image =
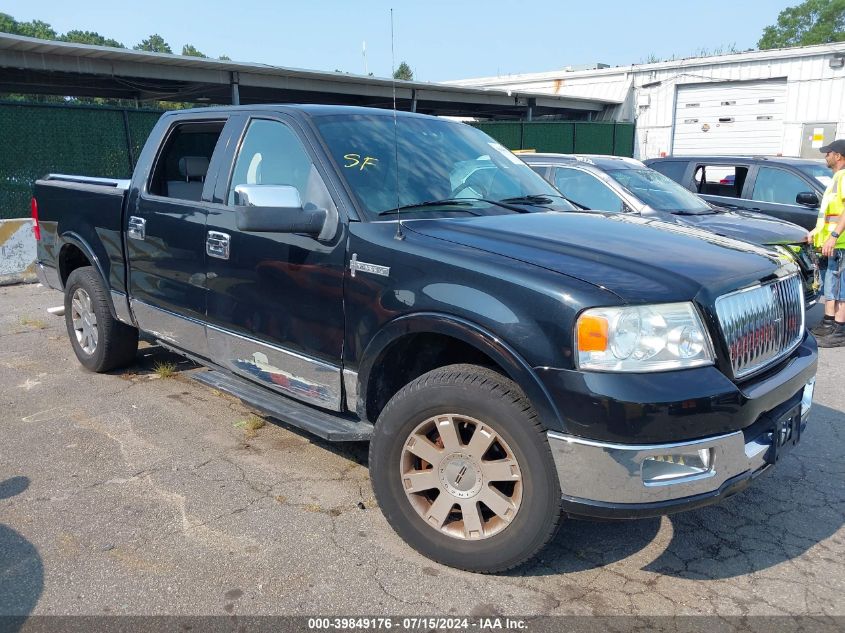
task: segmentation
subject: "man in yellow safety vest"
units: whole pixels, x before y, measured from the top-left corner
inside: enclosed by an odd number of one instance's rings
[[[838,139],[820,149],[833,173],[831,181],[824,194],[819,210],[816,226],[810,233],[808,238],[826,260],[827,265],[823,279],[823,292],[825,300],[825,316],[823,322],[811,330],[817,337],[819,347],[834,347],[845,346],[845,265],[845,196],[845,139]]]

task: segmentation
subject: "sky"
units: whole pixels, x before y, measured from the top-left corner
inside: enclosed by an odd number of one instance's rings
[[[74,29],[92,30],[132,47],[152,33],[160,33],[177,53],[187,42],[211,57],[226,55],[235,60],[295,68],[391,76],[391,11],[393,7],[395,66],[406,60],[420,81],[438,81],[554,70],[567,66],[602,62],[612,66],[644,63],[650,58],[690,57],[707,51],[754,48],[765,26],[775,23],[779,12],[801,0],[736,0],[730,4],[684,0],[545,2],[500,1],[466,2],[431,0],[408,2],[373,0],[360,1],[236,2],[229,0],[143,0],[142,4],[112,1],[3,0],[0,10],[20,21],[44,20],[59,33]]]

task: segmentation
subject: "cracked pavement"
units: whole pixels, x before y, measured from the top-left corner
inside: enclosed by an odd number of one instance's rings
[[[48,614],[431,615],[845,615],[845,391],[842,387],[845,349],[822,350],[813,412],[803,441],[775,470],[723,504],[659,519],[598,523],[568,520],[539,560],[508,575],[484,576],[448,569],[415,553],[392,532],[375,504],[368,476],[366,444],[330,444],[272,421],[254,432],[240,428],[251,412],[237,400],[189,379],[200,368],[155,347],[142,349],[136,366],[106,375],[90,374],[79,365],[66,338],[63,319],[44,312],[62,301],[60,293],[36,286],[0,287],[0,615]],[[152,369],[160,360],[178,363],[175,377],[159,378]]]

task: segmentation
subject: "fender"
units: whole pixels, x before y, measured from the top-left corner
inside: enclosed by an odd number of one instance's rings
[[[366,392],[372,370],[390,345],[405,335],[417,333],[431,333],[449,336],[468,344],[487,355],[503,369],[506,375],[522,389],[536,410],[545,428],[565,432],[559,412],[545,387],[538,378],[532,367],[518,353],[499,337],[474,323],[458,317],[434,312],[423,312],[401,316],[385,325],[367,345],[358,372],[358,396],[356,407],[360,418],[365,419]]]
[[[61,253],[67,244],[75,246],[81,250],[97,273],[104,288],[107,292],[107,302],[112,316],[117,320],[134,326],[131,320],[126,320],[126,315],[121,318],[115,308],[115,299],[122,297],[125,303],[125,296],[112,290],[105,275],[101,262],[90,245],[79,235],[72,231],[66,231],[60,235],[62,243],[59,249],[59,257],[57,262],[60,268],[61,257]],[[60,279],[63,271],[59,269]]]

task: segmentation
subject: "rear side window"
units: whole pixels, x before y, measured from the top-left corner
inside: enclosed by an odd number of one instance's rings
[[[555,187],[565,196],[569,199],[592,210],[613,211],[623,211],[623,201],[606,185],[597,178],[590,174],[578,169],[568,168],[555,168]]]
[[[681,184],[686,185],[683,181],[683,177],[687,167],[688,163],[684,161],[659,161],[649,165],[649,167],[660,173]]]
[[[212,154],[225,124],[224,120],[217,122],[189,122],[175,126],[166,141],[158,157],[148,185],[148,190],[150,194],[171,198],[196,201],[200,200]]]
[[[767,167],[760,167],[755,181],[752,199],[758,201],[785,204],[797,204],[796,199],[799,193],[812,191],[811,186],[799,177],[784,170]]]
[[[714,165],[697,165],[693,177],[695,189],[699,194],[739,198],[742,193],[748,170],[747,166],[724,164]]]

